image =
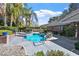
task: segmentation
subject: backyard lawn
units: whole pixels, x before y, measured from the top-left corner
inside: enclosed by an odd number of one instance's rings
[[[10,36],[13,32],[10,30],[0,30],[0,34],[1,36],[3,32],[8,32],[8,33]]]

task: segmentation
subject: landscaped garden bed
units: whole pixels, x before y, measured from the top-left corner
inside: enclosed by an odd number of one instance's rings
[[[43,51],[39,51],[36,53],[34,54],[37,56],[69,56],[69,54],[65,54],[63,51],[57,50],[50,50],[52,51],[47,51],[45,55]]]
[[[13,34],[13,31],[9,30],[0,30],[0,34],[1,36],[3,32],[7,32],[9,35]]]

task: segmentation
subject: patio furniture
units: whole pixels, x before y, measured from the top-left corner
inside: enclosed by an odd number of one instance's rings
[[[48,37],[46,41],[55,40],[59,38],[54,37],[50,37],[49,39]]]
[[[54,35],[50,32],[47,32],[46,36],[44,37],[49,38],[50,38]]]
[[[55,40],[59,38],[54,37],[52,33],[50,32],[49,32],[44,36],[47,38],[46,41]]]
[[[22,37],[26,36],[26,33],[22,32],[16,32],[15,35],[18,36]]]
[[[46,41],[42,41],[38,42],[33,42],[34,47],[35,46],[38,46],[46,43],[44,42]]]

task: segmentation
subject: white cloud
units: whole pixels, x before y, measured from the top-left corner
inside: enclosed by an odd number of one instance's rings
[[[39,22],[40,25],[45,24],[47,23],[50,17],[57,16],[63,13],[59,11],[53,11],[45,9],[43,10],[44,9],[37,11],[34,12],[37,14],[37,15]]]

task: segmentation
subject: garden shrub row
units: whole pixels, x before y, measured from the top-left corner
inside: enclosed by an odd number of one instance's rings
[[[64,55],[69,56],[69,54],[65,54],[63,51],[55,50],[56,51],[52,50],[51,51],[47,51],[45,55],[43,51],[39,51],[36,53],[34,54],[37,56],[66,56]]]
[[[0,29],[0,34],[1,36],[3,32],[8,32],[9,35],[13,34],[13,33],[16,29],[16,27],[12,27],[8,26],[4,27],[6,26],[1,26]]]
[[[8,26],[4,27],[6,26],[1,26],[0,29],[3,30],[12,30],[16,29],[16,27],[12,27]]]

